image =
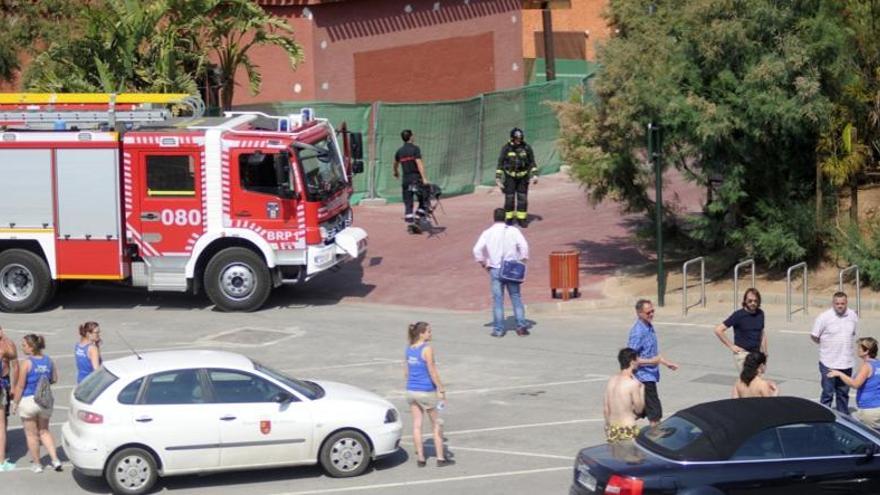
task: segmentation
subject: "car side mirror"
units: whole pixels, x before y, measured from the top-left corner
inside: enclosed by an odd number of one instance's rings
[[[285,404],[293,400],[293,396],[286,392],[278,392],[273,398],[273,402],[281,404]]]

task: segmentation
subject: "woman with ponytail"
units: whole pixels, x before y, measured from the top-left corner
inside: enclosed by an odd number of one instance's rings
[[[80,341],[75,345],[74,352],[75,360],[77,368],[77,384],[83,381],[90,373],[99,368],[101,364],[100,346],[100,327],[98,323],[93,321],[88,321],[79,326]]]
[[[853,378],[838,370],[830,370],[826,376],[830,378],[839,378],[850,387],[857,389],[856,401],[858,410],[852,415],[864,424],[875,429],[880,428],[880,372],[880,362],[876,359],[878,351],[878,342],[873,337],[859,338],[857,344],[857,355],[864,362]]]
[[[34,396],[37,391],[39,381],[44,377],[52,384],[57,382],[58,374],[53,362],[49,356],[44,355],[45,341],[41,335],[29,334],[22,339],[21,347],[27,358],[21,362],[14,395],[13,412],[17,410],[21,418],[28,448],[31,458],[30,470],[35,473],[39,473],[43,471],[40,454],[40,444],[44,445],[51,458],[51,467],[57,471],[61,471],[62,465],[57,455],[56,444],[49,428],[49,422],[52,415],[52,409],[43,407],[37,404]]]
[[[452,460],[446,458],[443,444],[442,425],[438,415],[438,406],[445,403],[445,389],[436,367],[433,350],[429,344],[432,337],[432,330],[428,323],[421,321],[409,325],[408,330],[409,345],[406,350],[406,359],[405,376],[407,381],[406,398],[413,416],[413,439],[417,454],[417,467],[424,467],[426,463],[422,438],[422,421],[425,414],[430,418],[433,429],[433,435],[438,467],[454,464]]]
[[[761,352],[750,352],[745,358],[740,376],[734,386],[733,393],[733,398],[759,397],[768,397],[778,395],[778,389],[775,383],[769,380],[762,378],[766,368],[766,355]]]

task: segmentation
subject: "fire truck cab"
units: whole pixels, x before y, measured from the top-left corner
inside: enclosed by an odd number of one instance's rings
[[[0,95],[0,227],[0,311],[29,313],[51,300],[59,282],[70,280],[110,280],[154,291],[205,292],[217,308],[226,311],[254,311],[262,306],[275,286],[302,282],[366,252],[367,232],[352,225],[351,176],[363,169],[361,134],[335,130],[327,120],[314,117],[310,111],[288,116],[271,116],[256,112],[233,112],[217,118],[200,118],[201,102],[184,95],[15,95]],[[173,118],[169,106],[190,106],[194,115],[183,121]]]

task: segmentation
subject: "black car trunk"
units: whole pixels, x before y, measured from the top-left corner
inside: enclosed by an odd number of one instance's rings
[[[611,477],[616,474],[627,477],[635,477],[643,480],[645,493],[664,493],[664,489],[675,491],[675,481],[671,471],[673,464],[641,448],[632,441],[626,441],[587,448],[580,451],[578,465],[583,472],[584,466],[588,472],[587,479],[591,476],[596,479],[596,487],[593,493],[604,493],[604,489]],[[578,471],[576,470],[574,484],[578,484]],[[582,493],[591,493],[587,489]]]

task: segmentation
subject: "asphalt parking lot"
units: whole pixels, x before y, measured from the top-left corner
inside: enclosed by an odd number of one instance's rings
[[[18,342],[24,333],[43,333],[61,374],[52,426],[58,440],[75,374],[72,354],[77,324],[90,319],[102,323],[105,361],[129,353],[117,331],[140,352],[172,348],[211,348],[235,350],[299,377],[338,381],[369,389],[391,400],[404,414],[403,450],[355,479],[329,479],[317,466],[161,479],[158,489],[183,495],[248,493],[252,495],[359,493],[404,494],[416,489],[428,494],[567,493],[574,456],[581,447],[603,442],[602,395],[605,379],[616,370],[616,351],[624,345],[634,314],[631,308],[554,312],[533,310],[526,315],[535,322],[532,336],[523,338],[510,333],[503,339],[489,338],[490,312],[463,312],[348,303],[332,304],[305,301],[288,290],[274,295],[268,308],[253,314],[216,313],[202,300],[182,295],[148,295],[140,291],[88,286],[59,296],[57,305],[42,313],[26,315],[0,314],[0,325]],[[706,310],[696,309],[683,319],[678,307],[659,308],[655,319],[663,355],[681,365],[679,372],[662,371],[660,394],[666,413],[703,401],[728,397],[734,378],[733,359],[712,334],[711,328],[728,314],[729,304]],[[443,468],[417,468],[412,453],[410,421],[404,404],[403,357],[406,324],[420,319],[432,323],[439,370],[448,390],[448,409],[443,413],[448,447],[458,464]],[[808,335],[816,309],[808,316],[796,315],[793,322],[786,322],[782,307],[766,307],[770,344],[768,377],[779,382],[782,394],[818,398],[817,352]],[[9,457],[19,465],[15,471],[0,474],[4,491],[11,493],[109,493],[106,483],[78,475],[67,465],[64,472],[29,473],[24,438],[17,418],[10,418]],[[880,337],[876,318],[865,313],[860,334]]]

